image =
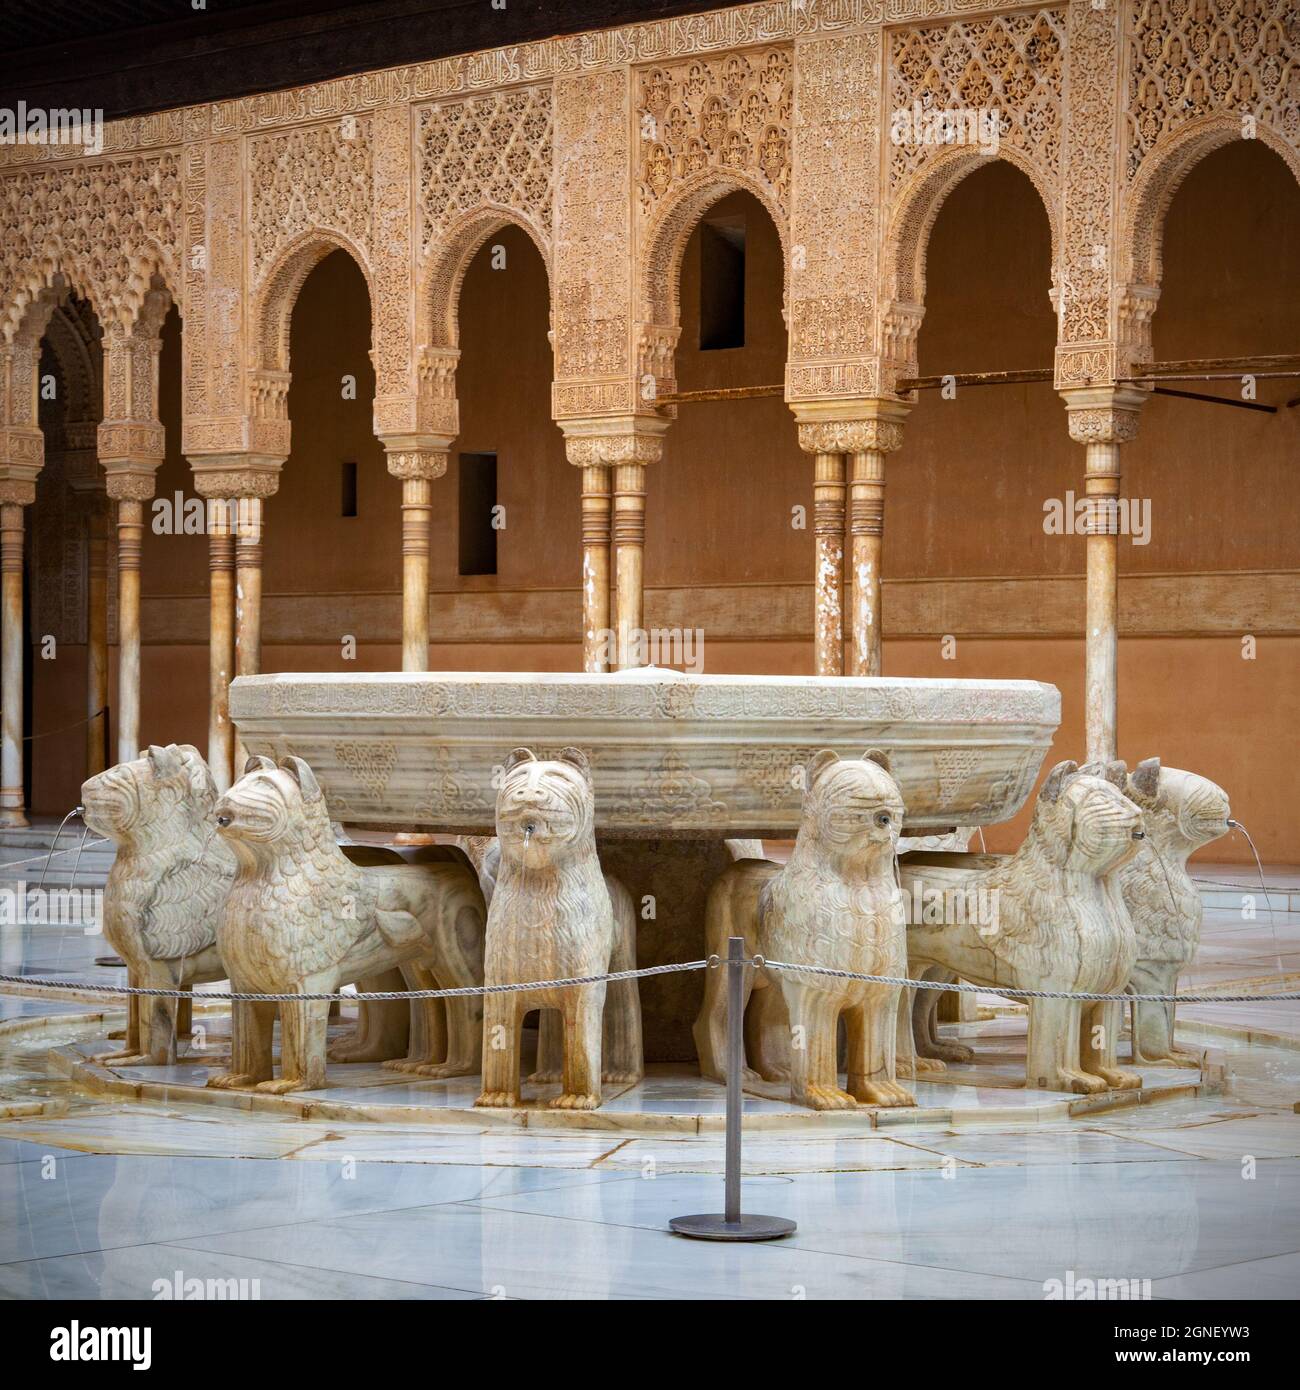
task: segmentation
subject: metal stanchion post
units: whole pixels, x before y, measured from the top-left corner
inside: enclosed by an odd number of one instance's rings
[[[725,1149],[725,1212],[694,1215],[670,1219],[669,1226],[672,1232],[693,1238],[728,1241],[751,1241],[771,1239],[795,1232],[796,1223],[785,1218],[741,1213],[741,1189],[742,1074],[744,1065],[743,1030],[743,972],[747,965],[743,938],[730,937],[725,967],[728,971],[726,1112]]]

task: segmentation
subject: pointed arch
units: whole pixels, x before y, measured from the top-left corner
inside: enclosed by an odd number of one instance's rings
[[[529,217],[515,209],[484,202],[454,221],[440,236],[426,256],[420,279],[418,341],[432,350],[455,350],[459,344],[459,304],[462,285],[470,264],[477,253],[490,237],[507,226],[517,227],[527,235],[537,248],[546,270],[549,297],[552,277],[550,244],[542,229]]]
[[[1120,277],[1124,282],[1158,292],[1162,277],[1162,245],[1166,215],[1178,189],[1196,165],[1215,150],[1243,138],[1241,116],[1236,112],[1227,112],[1188,121],[1148,153],[1123,199],[1120,220]],[[1267,125],[1259,124],[1254,138],[1278,155],[1300,182],[1300,152]]]
[[[738,170],[712,167],[682,181],[672,199],[657,212],[641,240],[637,281],[637,311],[640,322],[676,329],[680,321],[680,276],[683,256],[692,231],[709,208],[734,192],[748,192],[762,205],[776,227],[781,244],[783,273],[782,296],[783,310],[788,301],[789,271],[789,233],[787,217],[769,184]]]
[[[290,325],[293,311],[303,284],[313,269],[330,254],[341,249],[357,264],[366,282],[371,314],[371,342],[373,346],[376,331],[374,282],[368,260],[359,246],[349,238],[334,231],[314,228],[304,232],[284,246],[264,277],[254,299],[252,365],[260,370],[287,373],[290,368]]]
[[[881,280],[887,300],[897,303],[923,307],[925,294],[925,266],[930,236],[942,206],[955,187],[972,173],[996,160],[1006,161],[1026,176],[1037,191],[1048,219],[1051,236],[1052,287],[1057,288],[1060,240],[1057,189],[1030,158],[1010,145],[1003,145],[995,156],[983,153],[978,147],[965,146],[946,148],[931,159],[895,206],[887,228]]]

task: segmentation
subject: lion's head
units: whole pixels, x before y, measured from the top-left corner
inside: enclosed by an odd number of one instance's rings
[[[1125,776],[1123,763],[1091,764],[1081,768],[1071,760],[1054,765],[1041,786],[1031,828],[1050,861],[1070,870],[1102,876],[1131,858],[1145,834],[1142,812],[1124,792]]]
[[[163,843],[202,830],[205,835],[210,828],[212,811],[217,799],[217,789],[206,762],[194,746],[170,744],[165,747],[152,745],[134,761],[121,763],[87,780],[80,791],[86,825],[123,846]]]
[[[896,852],[905,806],[891,771],[888,756],[879,750],[868,750],[861,759],[841,760],[833,750],[823,749],[814,756],[806,770],[806,784],[797,847],[838,861],[869,862],[882,857],[891,861]]]
[[[282,759],[278,767],[269,757],[249,757],[243,775],[215,805],[216,823],[220,834],[236,848],[273,850],[298,844],[334,843],[325,798],[310,768],[302,759],[290,756]]]
[[[542,761],[526,748],[514,749],[507,759],[496,806],[496,823],[502,859],[530,868],[538,868],[594,846],[594,790],[588,760],[579,749],[564,747],[556,761]]]
[[[1150,831],[1163,842],[1177,844],[1189,852],[1226,834],[1229,829],[1230,805],[1226,792],[1207,778],[1184,770],[1162,767],[1159,758],[1149,758],[1140,763],[1126,779],[1126,793],[1145,813]]]

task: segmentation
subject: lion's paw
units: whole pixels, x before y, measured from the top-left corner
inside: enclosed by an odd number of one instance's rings
[[[427,1062],[416,1064],[405,1069],[414,1074],[426,1079],[447,1079],[476,1074],[479,1068],[475,1065],[449,1062],[434,1063]]]
[[[558,1070],[536,1070],[527,1077],[528,1084],[542,1085],[560,1083],[562,1079],[562,1072]]]
[[[125,1051],[124,1052],[101,1054],[95,1056],[91,1059],[97,1064],[117,1067],[147,1065],[153,1065],[153,1060],[150,1055],[137,1052]]]
[[[284,1094],[299,1090],[306,1089],[306,1082],[298,1078],[289,1078],[281,1077],[257,1083],[254,1088],[258,1092],[266,1094]]]
[[[856,1109],[854,1097],[847,1092],[831,1086],[809,1086],[801,1102],[811,1108],[818,1110]],[[796,1102],[801,1099],[796,1096]]]
[[[207,1088],[224,1089],[252,1089],[256,1084],[256,1078],[250,1074],[245,1074],[230,1072],[222,1072],[209,1077],[206,1082]]]
[[[917,1102],[910,1091],[895,1082],[885,1081],[870,1082],[864,1081],[850,1080],[850,1091],[857,1101],[878,1107],[899,1107],[914,1106]]]
[[[1137,1073],[1118,1069],[1107,1068],[1099,1069],[1099,1073],[1112,1089],[1136,1089],[1141,1087],[1143,1078]]]
[[[1062,1069],[1057,1079],[1057,1083],[1052,1089],[1071,1091],[1078,1094],[1098,1094],[1108,1089],[1107,1081],[1101,1076],[1073,1069]]]
[[[475,1106],[487,1108],[506,1108],[519,1106],[519,1097],[508,1092],[502,1091],[495,1092],[484,1092],[474,1101]]]
[[[642,1073],[631,1071],[611,1071],[602,1073],[602,1082],[610,1084],[635,1084],[642,1080]]]
[[[555,1098],[549,1102],[549,1107],[557,1109],[584,1110],[593,1110],[599,1107],[600,1101],[600,1096],[588,1093],[584,1094],[566,1093]]]

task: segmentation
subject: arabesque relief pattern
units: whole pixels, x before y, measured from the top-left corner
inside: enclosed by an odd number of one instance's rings
[[[552,256],[557,419],[654,413],[638,385],[646,375],[671,386],[676,309],[670,271],[695,217],[731,186],[762,196],[786,239],[791,401],[868,399],[886,393],[919,323],[924,291],[898,249],[923,238],[955,178],[928,179],[957,151],[889,140],[891,114],[902,107],[997,109],[1001,150],[1035,177],[1057,231],[1058,386],[1113,380],[1119,340],[1144,313],[1120,278],[1146,228],[1141,209],[1122,215],[1165,148],[1198,123],[1247,113],[1299,169],[1298,20],[1286,0],[1132,0],[1122,12],[1084,0],[998,12],[963,0],[779,0],[464,56],[109,124],[102,154],[79,159],[64,147],[23,146],[0,149],[0,326],[11,341],[34,295],[59,273],[106,318],[133,324],[156,277],[180,297],[185,324],[185,449],[195,455],[266,454],[283,445],[280,388],[257,373],[284,369],[279,315],[257,312],[282,274],[290,302],[306,272],[295,248],[342,245],[370,261],[384,434],[418,431],[423,319],[413,299],[428,290],[428,264],[458,221],[486,208],[526,226]]]

